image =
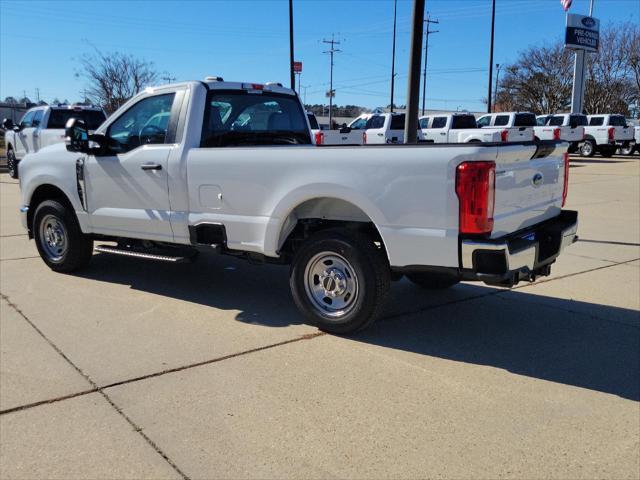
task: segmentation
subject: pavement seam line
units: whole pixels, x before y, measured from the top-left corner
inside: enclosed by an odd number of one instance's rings
[[[0,235],[0,238],[19,237],[22,236],[27,236],[27,234],[25,233],[22,234],[14,234]]]
[[[31,259],[40,258],[39,254],[35,256],[23,257],[14,258],[0,259],[0,262],[9,261],[13,261]]]
[[[109,396],[86,374],[66,356],[63,351],[49,339],[8,297],[4,294],[0,293],[0,297],[6,301],[10,307],[14,309],[58,354],[82,376],[91,384],[95,392],[100,394],[122,418],[124,418],[134,431],[138,433],[184,480],[190,480],[188,476],[164,453],[156,443],[147,436],[137,424],[123,412],[121,408],[117,406]]]

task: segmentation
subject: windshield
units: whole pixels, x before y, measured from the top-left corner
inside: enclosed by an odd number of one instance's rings
[[[537,126],[543,126],[545,125],[547,120],[550,117],[546,116],[538,116],[536,120]]]
[[[473,129],[477,128],[476,120],[473,115],[454,115],[452,122],[452,129]]]
[[[586,115],[571,115],[570,118],[570,125],[573,126],[587,126],[588,124],[588,120]]]
[[[61,109],[52,109],[50,113],[46,129],[64,129],[67,122],[70,118],[77,118],[85,121],[88,130],[95,130],[103,123],[106,118],[106,116],[103,111],[95,110],[83,110]]]
[[[215,91],[209,92],[205,113],[201,147],[217,147],[246,145],[311,144],[310,132],[301,106],[294,96],[267,92],[257,94],[239,90]]]
[[[533,127],[537,125],[536,118],[534,114],[530,113],[521,113],[515,115],[514,127]]]

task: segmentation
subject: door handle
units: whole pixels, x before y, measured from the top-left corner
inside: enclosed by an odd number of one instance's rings
[[[141,165],[141,169],[146,171],[151,170],[162,170],[162,166],[158,164],[152,164],[148,163],[150,164],[145,164]]]

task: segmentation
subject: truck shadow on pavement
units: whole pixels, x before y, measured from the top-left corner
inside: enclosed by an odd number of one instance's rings
[[[518,289],[507,291],[482,285],[462,284],[444,291],[430,292],[417,287],[405,280],[393,284],[391,301],[386,315],[369,329],[349,337],[353,341],[461,362],[500,368],[516,374],[612,394],[640,402],[640,313],[634,310],[531,294]],[[288,268],[270,265],[258,267],[227,256],[203,255],[193,264],[176,265],[137,261],[102,254],[94,256],[91,267],[79,276],[98,281],[125,284],[134,289],[222,310],[237,310],[237,321],[277,328],[305,322],[294,306],[288,289]]]

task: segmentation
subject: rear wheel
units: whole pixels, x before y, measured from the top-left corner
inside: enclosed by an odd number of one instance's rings
[[[406,273],[407,278],[413,283],[425,289],[443,289],[448,288],[459,283],[460,279],[457,275],[445,273],[425,272]]]
[[[580,152],[581,156],[586,157],[593,157],[595,153],[596,148],[595,143],[593,140],[588,139],[584,141],[580,147]]]
[[[82,233],[74,213],[70,208],[55,200],[47,200],[38,205],[34,214],[33,231],[37,248],[42,259],[51,269],[57,272],[72,272],[87,266],[91,259],[93,250],[93,240]]]
[[[364,328],[373,323],[382,313],[388,296],[390,285],[390,269],[383,250],[375,245],[373,239],[367,235],[341,230],[328,230],[311,236],[295,255],[290,272],[290,286],[293,298],[299,310],[314,324],[324,331],[337,334],[348,334]]]
[[[636,150],[636,146],[635,142],[632,142],[627,145],[620,148],[620,154],[623,155],[628,156],[633,155],[634,151]]]
[[[8,172],[11,178],[18,179],[18,162],[15,156],[13,149],[9,148],[7,150],[7,164]]]

